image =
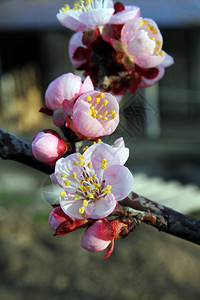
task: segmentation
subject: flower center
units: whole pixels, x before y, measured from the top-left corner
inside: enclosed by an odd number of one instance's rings
[[[164,51],[161,50],[162,46],[162,41],[161,41],[158,39],[156,39],[156,35],[158,34],[158,30],[152,25],[149,24],[147,20],[143,19],[142,18],[140,25],[143,29],[148,31],[149,38],[154,41],[155,41],[155,49],[157,53],[154,55],[159,56],[160,56],[164,54]]]
[[[78,0],[80,1],[75,1],[72,10],[82,10],[84,12],[90,11],[94,9],[98,9],[107,8],[108,6],[108,0]],[[69,5],[67,3],[65,6],[60,9],[64,12],[65,12],[71,9]]]
[[[61,175],[61,179],[62,179],[66,187],[66,191],[68,187],[74,189],[76,193],[71,194],[64,191],[61,191],[60,194],[61,199],[66,197],[71,200],[82,200],[82,205],[79,209],[79,212],[82,217],[85,217],[85,208],[91,203],[93,203],[98,200],[110,193],[112,186],[110,185],[105,186],[105,182],[103,179],[103,174],[107,167],[107,160],[102,158],[101,165],[101,169],[98,179],[92,167],[91,161],[86,164],[84,160],[84,156],[80,154],[77,161],[74,161],[73,165],[79,168],[76,168],[76,172],[72,172],[72,173],[68,175],[64,173]]]
[[[88,103],[89,103],[90,107],[89,112],[92,117],[102,122],[102,121],[106,121],[114,119],[117,115],[116,111],[115,110],[111,110],[111,111],[106,110],[106,107],[108,103],[108,101],[105,97],[105,94],[103,93],[99,93],[94,96],[87,95],[83,100],[84,101]]]

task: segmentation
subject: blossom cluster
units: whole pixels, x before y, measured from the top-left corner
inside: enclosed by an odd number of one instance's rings
[[[133,6],[124,6],[121,2],[114,3],[110,0],[88,0],[86,1],[76,1],[72,9],[67,5],[58,12],[57,17],[62,25],[76,32],[71,38],[69,44],[69,54],[72,64],[79,70],[84,70],[84,76],[90,76],[95,87],[100,85],[105,90],[117,95],[123,95],[128,88],[132,94],[139,88],[144,88],[154,85],[157,81],[163,77],[166,67],[170,66],[173,62],[173,58],[163,50],[163,38],[157,25],[152,19],[140,17],[140,8]],[[101,79],[99,77],[103,69],[103,75]]]
[[[104,258],[109,257],[114,248],[114,240],[127,235],[135,226],[133,219],[125,218],[121,219],[118,214],[118,202],[126,198],[133,189],[133,176],[125,165],[129,155],[129,149],[125,147],[123,138],[119,139],[111,146],[102,142],[100,138],[113,133],[119,124],[119,100],[128,88],[132,94],[139,88],[151,86],[163,76],[165,68],[173,63],[173,59],[162,48],[163,43],[162,36],[156,24],[153,20],[141,17],[139,8],[134,6],[125,6],[119,2],[114,4],[112,0],[78,0],[72,9],[67,4],[58,12],[57,17],[61,24],[76,32],[71,38],[69,44],[69,53],[72,64],[79,70],[84,70],[83,77],[68,73],[63,74],[51,82],[47,88],[45,95],[45,106],[39,110],[51,116],[55,126],[61,129],[64,137],[60,136],[57,132],[51,129],[46,129],[37,133],[33,139],[32,146],[32,154],[38,161],[55,167],[54,173],[50,176],[53,182],[60,188],[59,195],[59,204],[53,202],[53,209],[49,217],[49,222],[56,235],[63,235],[80,228],[87,228],[81,239],[81,246],[90,251],[100,251],[107,249]],[[94,142],[90,146],[85,147],[81,153],[76,152],[76,141],[87,140]]]

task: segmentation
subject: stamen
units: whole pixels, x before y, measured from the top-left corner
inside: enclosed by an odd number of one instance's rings
[[[77,174],[74,172],[73,172],[72,176],[75,180],[77,178]]]
[[[79,213],[82,215],[84,212],[84,207],[80,207],[79,209]]]
[[[76,161],[72,164],[76,166],[80,163],[77,161]]]
[[[61,176],[61,178],[67,178],[67,174],[63,173]]]
[[[87,166],[89,167],[87,168],[91,168],[92,164],[90,161]]]
[[[67,178],[64,182],[67,187],[70,185],[69,179],[68,181]]]
[[[85,198],[85,200],[83,200],[83,207],[87,207],[88,206],[88,202]]]
[[[66,195],[67,194],[63,191],[61,191],[60,194],[61,197],[65,197]]]
[[[102,104],[105,106],[108,104],[108,100],[104,100]]]
[[[75,195],[74,198],[75,201],[79,199],[79,195]]]
[[[84,158],[84,156],[80,154],[78,157],[78,158],[81,162]]]
[[[86,164],[84,163],[86,162],[82,161],[78,164],[82,167]]]

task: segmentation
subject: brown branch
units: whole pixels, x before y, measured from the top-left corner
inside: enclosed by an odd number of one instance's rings
[[[176,236],[196,244],[200,244],[200,221],[188,216],[182,214],[169,208],[157,203],[135,193],[132,193],[131,198],[127,198],[120,202],[124,206],[135,210],[142,211],[142,215],[129,209],[118,212],[125,216],[136,217],[138,222],[142,221],[147,223],[166,233]],[[32,156],[31,149],[31,145],[27,143],[15,136],[0,128],[0,157],[3,159],[9,159],[23,163],[29,166],[47,174],[53,173],[54,167],[39,162]]]
[[[150,222],[151,225],[162,231],[173,235],[194,243],[200,245],[200,220],[197,220],[189,216],[184,215],[174,210],[163,205],[157,203],[137,194],[133,192],[130,198],[127,198],[120,202],[122,205],[141,211],[145,211],[150,212],[166,221],[160,226],[158,224]]]

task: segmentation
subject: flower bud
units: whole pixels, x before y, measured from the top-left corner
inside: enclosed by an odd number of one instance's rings
[[[32,146],[32,153],[33,155],[38,161],[43,162],[49,165],[53,165],[60,157],[64,155],[67,150],[67,143],[53,130],[48,129],[50,130],[44,130],[40,132],[37,133],[33,139]]]
[[[64,235],[73,231],[79,228],[80,228],[84,227],[88,225],[92,222],[90,219],[80,220],[72,218],[66,215],[63,211],[60,206],[58,206],[52,210],[49,216],[49,223],[51,227],[55,232],[55,235]]]

